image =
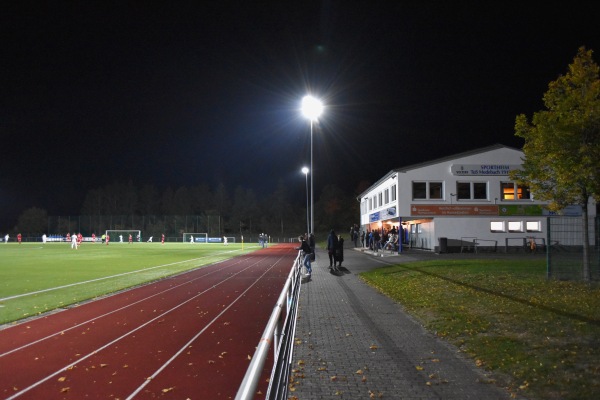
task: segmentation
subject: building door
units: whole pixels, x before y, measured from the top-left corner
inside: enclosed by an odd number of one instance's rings
[[[420,222],[415,224],[411,224],[410,227],[409,248],[415,248],[420,247],[419,235],[422,231]]]

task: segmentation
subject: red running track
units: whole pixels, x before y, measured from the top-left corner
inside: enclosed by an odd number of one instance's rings
[[[234,398],[297,254],[292,245],[277,245],[157,282],[0,330],[0,393],[4,399],[192,399]],[[268,384],[266,371],[256,391],[265,394]]]

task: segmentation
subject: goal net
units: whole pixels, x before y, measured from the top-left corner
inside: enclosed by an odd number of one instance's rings
[[[227,237],[224,237],[223,242],[225,242],[225,238],[227,239],[227,243],[229,244],[230,243],[235,243],[236,241],[235,237],[231,236],[227,236]]]
[[[110,242],[118,242],[129,243],[129,234],[132,238],[132,242],[136,243],[142,240],[141,234],[141,230],[106,230],[105,234],[110,237]]]
[[[183,242],[186,243],[186,242],[191,243],[208,243],[208,234],[206,233],[183,233]]]

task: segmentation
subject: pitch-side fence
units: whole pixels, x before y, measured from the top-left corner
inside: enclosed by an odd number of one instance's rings
[[[293,350],[293,341],[295,334],[296,322],[302,275],[302,252],[299,251],[280,295],[250,363],[236,396],[236,400],[247,400],[254,399],[257,386],[262,374],[265,362],[267,358],[269,349],[273,342],[274,358],[274,364],[272,369],[268,391],[265,399],[287,399],[289,378],[291,369]]]
[[[565,217],[561,216],[548,218],[548,229],[546,241],[547,269],[547,274],[549,278],[570,280],[578,280],[582,279],[583,264],[583,248],[584,236],[583,221],[581,217]],[[590,241],[588,251],[588,258],[591,280],[600,281],[600,217],[596,216],[588,219],[588,232]]]

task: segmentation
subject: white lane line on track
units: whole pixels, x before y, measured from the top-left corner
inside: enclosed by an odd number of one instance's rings
[[[195,258],[156,266],[123,273],[119,274],[112,275],[90,280],[78,282],[60,286],[49,288],[37,291],[20,294],[3,298],[0,298],[0,301],[4,301],[38,294],[47,292],[66,288],[95,282],[114,278],[128,275],[141,272],[150,271],[156,269],[179,264],[200,260],[204,258],[213,257],[216,255],[212,254],[203,257]],[[239,250],[231,250],[229,251],[224,251],[217,254],[236,252]]]
[[[118,342],[157,320],[188,303],[200,296],[247,270],[259,263],[259,261],[257,261],[220,282],[177,305],[139,326],[98,348],[90,352],[75,362],[59,369],[18,392],[7,398],[4,400],[11,400],[17,398],[49,380],[64,372],[85,360],[95,355],[99,352]]]
[[[62,335],[63,333],[80,327],[100,319],[128,308],[152,298],[192,283],[207,276],[208,276],[234,266],[243,260],[218,270],[212,271],[196,278],[166,289],[162,291],[146,297],[127,305],[111,311],[75,325],[46,336],[34,341],[13,349],[4,353],[0,354],[0,358],[21,350],[56,336]],[[186,271],[182,274],[188,273]],[[130,290],[136,290],[134,288]],[[218,263],[224,262],[222,261]],[[218,264],[216,263],[212,265]]]
[[[125,399],[128,400],[132,399],[157,376],[172,362],[182,353],[203,333],[218,319],[241,298],[253,287],[271,270],[272,270],[282,258],[272,265],[245,290],[220,313],[195,335],[168,360],[149,377],[132,393]]]

